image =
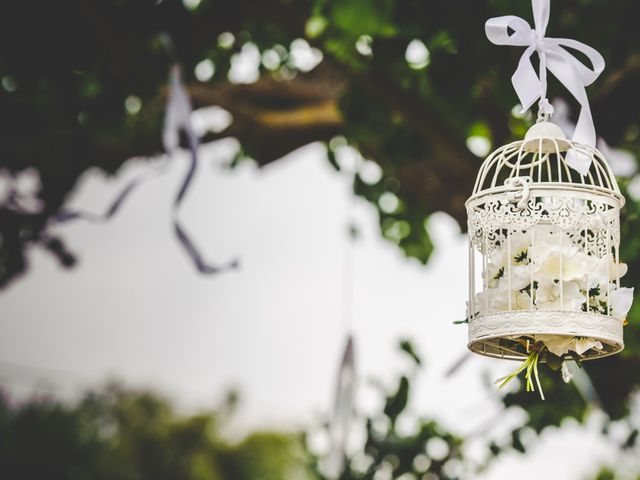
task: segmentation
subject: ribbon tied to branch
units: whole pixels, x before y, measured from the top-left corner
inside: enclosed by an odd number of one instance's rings
[[[575,40],[562,38],[551,38],[545,36],[550,14],[550,0],[532,0],[532,4],[535,28],[531,28],[528,22],[519,17],[509,15],[489,19],[484,26],[488,40],[497,45],[522,46],[526,48],[512,77],[512,83],[523,108],[523,112],[528,110],[536,100],[541,99],[540,106],[542,113],[551,114],[553,110],[546,97],[547,90],[546,71],[551,72],[576,99],[581,107],[574,134],[572,140],[594,147],[596,142],[596,135],[585,87],[593,83],[604,69],[605,63],[601,54],[590,46]],[[588,173],[592,159],[573,150],[568,152],[565,160],[568,165],[584,176]],[[587,66],[567,49],[578,51],[585,55],[591,63],[591,67]],[[540,62],[539,75],[532,64],[532,57],[536,52]]]

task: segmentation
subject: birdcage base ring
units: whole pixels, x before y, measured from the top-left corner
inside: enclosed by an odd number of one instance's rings
[[[555,311],[517,311],[474,316],[469,322],[469,350],[482,355],[497,358],[521,360],[528,355],[518,340],[525,338],[531,338],[535,335],[553,335],[592,338],[601,341],[603,349],[591,349],[579,358],[583,360],[600,358],[620,352],[624,347],[622,322],[618,319],[604,315],[577,312]]]

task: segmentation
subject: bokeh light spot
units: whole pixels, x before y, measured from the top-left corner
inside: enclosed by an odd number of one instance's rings
[[[382,168],[376,163],[370,160],[364,160],[361,164],[359,170],[359,177],[365,184],[370,185],[374,185],[378,183],[381,179],[383,174]]]
[[[129,114],[134,115],[138,114],[140,111],[142,106],[142,102],[139,97],[134,95],[130,95],[125,99],[124,103],[125,109]]]
[[[215,72],[215,66],[213,62],[209,59],[205,59],[198,63],[194,69],[194,73],[197,80],[201,82],[205,82],[211,79]]]
[[[276,70],[280,67],[281,63],[281,57],[278,52],[273,49],[266,49],[262,54],[262,64],[266,69],[271,70]]]
[[[421,40],[415,39],[408,44],[405,54],[405,59],[411,68],[416,69],[424,69],[430,62],[430,52],[424,43]]]
[[[235,41],[235,37],[232,33],[228,32],[222,32],[218,37],[218,44],[221,48],[225,49],[229,49],[234,46]]]
[[[366,56],[371,56],[373,52],[372,51],[372,44],[373,40],[371,36],[367,35],[361,35],[355,43],[356,49],[361,55]]]
[[[290,48],[289,61],[292,66],[300,71],[307,72],[316,67],[322,60],[323,56],[321,51],[316,48],[312,48],[306,40],[298,38],[294,40],[291,44]]]
[[[185,8],[191,11],[193,11],[197,9],[201,3],[201,0],[183,0],[183,4]]]
[[[8,75],[2,77],[1,83],[4,90],[10,93],[15,91],[17,88],[17,83],[14,78]]]
[[[474,135],[467,138],[466,143],[467,148],[475,155],[483,159],[490,151],[491,147],[491,143],[488,138],[483,136]]]
[[[432,437],[427,441],[426,446],[426,452],[429,457],[434,460],[440,461],[446,458],[449,454],[450,449],[448,443],[443,439],[439,437]]]
[[[385,192],[379,197],[378,202],[380,208],[384,213],[391,214],[395,212],[398,208],[399,204],[399,200],[397,196],[390,192]]]

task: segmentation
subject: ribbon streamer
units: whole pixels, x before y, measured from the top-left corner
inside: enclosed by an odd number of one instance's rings
[[[581,108],[572,140],[595,147],[596,133],[585,87],[593,83],[604,69],[605,63],[600,53],[586,44],[570,39],[545,37],[550,13],[550,0],[532,0],[532,5],[535,28],[531,28],[528,22],[519,17],[509,15],[489,19],[485,25],[486,36],[495,45],[526,46],[511,80],[524,112],[528,110],[536,100],[541,99],[545,113],[552,113],[546,98],[547,89],[546,70],[550,71],[580,103]],[[565,162],[582,175],[587,175],[592,162],[591,158],[571,150],[566,154]],[[590,69],[565,48],[578,51],[585,55],[592,65]],[[534,52],[538,54],[541,71],[537,74],[531,61]]]
[[[347,217],[349,221],[349,233],[344,254],[343,288],[344,293],[342,300],[343,318],[347,331],[345,347],[336,380],[334,405],[329,425],[330,448],[328,454],[323,460],[323,470],[327,479],[334,480],[341,478],[345,470],[347,455],[346,446],[353,416],[357,384],[354,345],[354,337],[352,330],[354,300],[355,266],[354,250],[356,238],[354,223],[354,212],[357,199],[356,195],[351,194],[347,206]],[[351,185],[355,185],[360,169],[361,162],[358,158],[351,181]]]
[[[103,214],[98,214],[91,212],[79,211],[61,210],[54,214],[50,220],[53,223],[63,223],[77,219],[81,219],[93,223],[103,223],[112,219],[119,211],[121,207],[137,187],[145,182],[162,174],[165,172],[165,165],[163,165],[150,175],[145,174],[135,178],[128,183],[112,201]]]
[[[173,223],[176,236],[200,273],[205,274],[212,274],[239,267],[239,259],[233,259],[225,265],[214,265],[206,262],[180,223],[178,214],[179,208],[189,188],[197,170],[199,141],[192,128],[190,120],[191,106],[187,92],[182,83],[181,79],[180,68],[175,64],[170,71],[170,85],[162,138],[165,149],[170,155],[179,145],[179,134],[181,129],[187,136],[190,153],[190,166],[180,187],[173,204]],[[138,186],[148,180],[165,172],[166,167],[163,163],[160,168],[154,169],[151,175],[145,174],[131,180],[115,198],[105,212],[101,214],[97,214],[89,212],[61,210],[49,220],[53,223],[62,223],[79,219],[95,223],[107,222],[115,216],[127,199]]]
[[[327,479],[338,479],[344,471],[346,454],[345,450],[350,428],[354,403],[356,380],[353,340],[353,336],[349,334],[338,373],[336,393],[329,430],[331,445],[330,451],[325,460],[325,468]]]
[[[171,154],[179,145],[179,133],[181,129],[187,136],[190,153],[190,165],[186,175],[175,199],[173,209],[174,230],[179,241],[190,256],[199,272],[205,274],[211,274],[239,267],[239,259],[234,259],[222,266],[213,265],[206,262],[186,233],[179,220],[178,214],[179,208],[189,188],[197,170],[198,162],[198,152],[199,140],[192,127],[190,118],[191,114],[191,106],[188,94],[182,83],[179,65],[174,65],[171,70],[170,77],[170,89],[167,103],[165,121],[163,132],[163,143],[167,152]]]

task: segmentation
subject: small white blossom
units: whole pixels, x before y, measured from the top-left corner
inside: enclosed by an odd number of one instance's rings
[[[634,288],[628,288],[622,287],[609,292],[609,303],[613,317],[622,320],[626,317],[633,303],[633,298]]]
[[[488,281],[489,287],[494,288],[497,286],[499,281],[507,276],[509,270],[509,266],[514,267],[523,267],[528,261],[528,251],[530,247],[530,236],[522,233],[515,233],[510,236],[509,245],[505,242],[489,259],[486,274]],[[511,270],[513,276],[513,268]]]

